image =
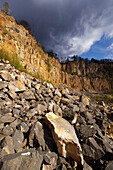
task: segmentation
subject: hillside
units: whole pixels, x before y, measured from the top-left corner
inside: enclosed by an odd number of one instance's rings
[[[70,62],[66,64],[60,65],[59,60],[51,57],[48,57],[48,54],[43,51],[40,44],[36,42],[36,40],[23,26],[16,23],[14,18],[13,17],[8,15],[2,11],[0,9],[0,51],[1,49],[0,58],[4,57],[4,53],[8,55],[11,61],[15,60],[16,57],[19,60],[22,65],[24,71],[26,70],[31,74],[39,78],[48,82],[51,82],[59,87],[60,82],[76,89],[90,91],[111,91],[113,88],[113,76],[112,71],[113,65],[111,62],[111,66],[100,65],[96,63],[90,64],[85,64],[85,62]],[[15,64],[17,67],[19,62],[15,61]],[[95,73],[96,70],[96,75]]]

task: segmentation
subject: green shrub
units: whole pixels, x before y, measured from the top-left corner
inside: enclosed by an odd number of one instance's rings
[[[96,96],[95,99],[97,101],[101,100],[101,97],[100,96]]]

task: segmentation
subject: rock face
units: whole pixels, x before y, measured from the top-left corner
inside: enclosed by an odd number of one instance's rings
[[[57,145],[59,154],[64,157],[66,158],[67,157],[72,157],[72,159],[78,162],[78,163],[83,165],[83,159],[82,150],[77,137],[75,133],[75,131],[73,127],[69,124],[69,122],[59,116],[58,116],[53,113],[50,113],[46,114],[46,120],[47,124],[51,130],[53,135],[53,137]]]
[[[34,74],[38,75],[41,79],[51,82],[58,86],[60,82],[61,83],[65,84],[71,87],[81,90],[85,89],[86,90],[93,90],[100,91],[104,90],[104,91],[113,89],[113,75],[110,70],[113,70],[113,63],[110,63],[109,65],[93,63],[87,63],[81,60],[80,62],[76,61],[77,62],[71,62],[61,65],[59,62],[59,60],[51,57],[48,57],[48,54],[43,51],[40,44],[36,42],[36,40],[23,26],[16,23],[14,18],[10,16],[5,14],[4,12],[0,10],[0,50],[3,49],[1,50],[7,51],[10,55],[11,56],[17,56],[19,57],[22,64],[26,69]],[[18,77],[15,83],[17,87],[15,90],[21,90],[19,91],[25,90],[25,88],[22,81]],[[5,80],[10,81],[11,77],[8,72],[1,72],[1,77]],[[15,94],[10,93],[10,95],[13,99],[15,96]],[[14,89],[14,85],[13,83],[13,87]],[[35,88],[39,88],[38,86]],[[29,84],[29,82],[26,83]]]

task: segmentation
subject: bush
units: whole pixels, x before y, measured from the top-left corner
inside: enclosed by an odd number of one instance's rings
[[[2,49],[0,51],[0,59],[8,60],[12,66],[13,66],[17,69],[24,72],[28,73],[28,71],[24,68],[20,62],[20,61],[19,57],[15,54],[12,55]]]

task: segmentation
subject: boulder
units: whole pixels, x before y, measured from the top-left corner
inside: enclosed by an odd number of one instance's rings
[[[103,150],[97,143],[93,137],[89,137],[87,144],[83,144],[82,147],[84,156],[86,156],[88,160],[94,160],[92,159],[97,160],[101,158],[105,155],[105,152]]]
[[[43,156],[42,155],[37,152],[39,151],[26,150],[26,151],[19,153],[8,155],[3,158],[0,162],[0,169],[3,170],[20,170],[18,169],[23,170],[39,170],[41,169],[41,165],[43,160]]]
[[[9,136],[7,136],[4,141],[2,145],[3,145],[3,150],[8,154],[10,154],[14,153],[14,149],[13,138]]]
[[[5,116],[7,115],[5,115],[0,118],[0,122],[5,123],[10,123],[14,121],[15,119],[15,118],[9,115]]]
[[[45,150],[45,146],[44,133],[42,128],[42,124],[41,123],[37,121],[32,127],[30,131],[29,138],[29,144],[32,148],[34,144],[36,145],[35,146],[37,145],[38,146],[37,144],[39,144],[39,146],[42,146],[43,150]],[[38,140],[37,141],[37,143],[35,143],[34,142],[34,139]]]
[[[24,139],[24,135],[23,134],[20,130],[16,130],[13,137],[14,148],[16,151],[17,152],[22,148],[22,144]]]
[[[82,152],[82,150],[77,137],[74,129],[70,124],[69,122],[59,116],[54,114],[55,113],[49,112],[51,113],[47,113],[45,117],[46,117],[46,122],[49,128],[51,129],[53,137],[57,145],[58,151],[60,155],[66,158],[66,157],[70,157],[74,160],[78,162],[79,164],[83,164],[83,156],[81,152]]]

